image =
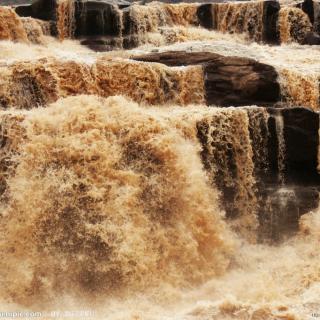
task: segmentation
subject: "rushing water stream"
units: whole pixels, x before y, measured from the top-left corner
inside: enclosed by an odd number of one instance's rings
[[[0,297],[0,312],[28,311],[41,312],[40,319],[65,318],[67,311],[92,310],[89,316],[72,315],[74,319],[187,320],[273,320],[314,319],[320,316],[320,259],[319,254],[320,228],[318,160],[320,46],[301,46],[302,38],[314,27],[305,12],[290,4],[283,4],[277,17],[280,45],[265,45],[265,7],[262,2],[220,3],[214,5],[209,13],[216,16],[216,28],[200,28],[198,4],[174,4],[154,3],[120,8],[115,5],[102,13],[99,19],[90,18],[90,1],[82,1],[80,10],[72,0],[63,0],[55,8],[55,22],[19,16],[9,7],[0,7]],[[251,91],[255,83],[269,83],[262,69],[275,74],[280,93],[270,105],[231,104],[223,107],[208,102],[208,93],[214,86],[232,96],[248,90],[246,97],[257,97]],[[136,61],[138,56],[170,52],[185,52],[192,63]],[[92,36],[89,22],[94,23],[101,34]],[[199,53],[212,57],[199,63]],[[93,51],[92,41],[97,44],[105,50]],[[105,18],[113,16],[113,30]],[[232,75],[240,69],[240,78]],[[240,79],[244,86],[233,79]]]

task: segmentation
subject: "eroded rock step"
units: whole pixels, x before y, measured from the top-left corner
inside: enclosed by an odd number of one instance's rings
[[[226,120],[221,115],[217,118],[212,117],[211,121],[205,120],[197,122],[198,136],[203,148],[201,154],[204,165],[208,172],[215,172],[211,176],[215,185],[222,191],[222,202],[228,217],[236,220],[248,214],[256,214],[259,222],[259,239],[263,241],[270,239],[277,241],[298,230],[298,224],[300,216],[318,207],[320,186],[320,177],[317,170],[318,160],[319,134],[319,114],[303,108],[284,108],[280,109],[247,107],[238,109],[245,111],[246,115],[241,114],[241,121],[236,109],[231,111],[233,115]],[[249,143],[246,137],[249,133]]]
[[[297,7],[302,9],[308,16],[310,20],[311,24],[312,22],[314,32],[318,33],[319,35],[320,31],[320,4],[318,1],[306,0],[305,1],[298,4],[297,3]]]
[[[140,56],[136,56],[131,60],[115,60],[101,59],[91,66],[83,63],[58,61],[54,59],[46,59],[24,63],[15,63],[8,67],[4,67],[2,83],[0,95],[2,108],[16,107],[28,109],[35,105],[44,105],[65,96],[79,94],[98,94],[104,96],[119,94],[127,95],[137,102],[144,102],[150,104],[160,104],[171,103],[183,105],[188,104],[204,103],[208,105],[229,106],[254,105],[271,106],[280,101],[280,88],[277,78],[277,74],[274,68],[251,59],[235,57],[226,57],[212,53],[204,53],[169,52]],[[119,72],[117,68],[121,69],[125,72]]]
[[[317,171],[319,117],[318,113],[304,108],[273,108],[265,101],[256,99],[256,93],[266,85],[274,85],[279,95],[279,87],[273,72],[271,80],[257,73],[250,77],[248,72],[248,87],[235,96],[236,78],[246,79],[243,70],[237,66],[249,68],[251,73],[257,62],[253,60],[240,58],[226,58],[218,54],[206,53],[167,52],[132,58],[145,61],[101,59],[92,65],[48,59],[25,63],[16,63],[9,67],[8,79],[0,100],[3,108],[15,107],[25,109],[29,109],[56,101],[60,97],[81,94],[94,94],[106,97],[119,94],[127,96],[140,103],[151,104],[175,104],[179,105],[208,103],[208,87],[219,87],[211,95],[213,102],[218,101],[227,106],[231,96],[238,105],[245,105],[245,101],[250,101],[247,105],[260,103],[261,107],[216,108],[215,115],[198,120],[195,125],[202,148],[202,160],[214,184],[222,191],[221,203],[230,219],[238,220],[247,215],[258,216],[261,240],[269,239],[278,240],[288,233],[297,230],[299,216],[318,206],[319,176]],[[206,74],[206,68],[220,70],[221,78],[210,79]],[[265,65],[259,64],[257,70],[264,70]],[[259,88],[258,78],[265,79]],[[242,72],[234,74],[236,68]],[[250,93],[243,96],[243,91]]]
[[[138,4],[133,5],[127,1],[115,2],[110,0],[98,1],[65,1],[60,4],[55,0],[37,0],[28,6],[18,6],[15,11],[22,16],[31,16],[38,19],[56,21],[56,30],[52,30],[53,34],[58,34],[60,38],[73,37],[83,39],[83,43],[93,48],[101,51],[119,47],[128,48],[136,47],[141,44],[146,33],[151,32],[159,32],[159,28],[164,26],[183,25],[201,26],[207,29],[231,33],[242,33],[254,41],[275,44],[283,42],[298,42],[302,44],[320,44],[319,29],[319,13],[318,3],[307,0],[295,6],[281,6],[277,1],[249,2],[218,2],[207,4],[173,4],[161,3],[144,5]]]
[[[228,105],[238,106],[251,104],[254,105],[267,105],[277,103],[280,99],[280,87],[277,81],[277,73],[273,67],[265,64],[260,63],[252,59],[239,57],[226,57],[218,54],[206,52],[192,52],[188,53],[180,51],[172,51],[174,52],[153,53],[146,55],[133,57],[135,60],[161,63],[170,66],[182,66],[202,64],[203,66],[206,103],[209,105],[230,106]]]
[[[121,59],[99,58],[92,64],[73,62],[50,58],[25,62],[16,62],[0,68],[2,75],[0,91],[1,108],[17,107],[22,108],[29,108],[35,103],[41,105],[56,101],[59,97],[80,94],[98,94],[106,97],[115,94],[123,94],[128,96],[138,103],[159,104],[171,103],[181,105],[201,103],[209,105],[226,106],[237,106],[254,105],[268,107],[286,105],[286,100],[290,106],[300,106],[317,110],[319,102],[315,101],[319,88],[317,79],[310,79],[315,91],[311,97],[300,96],[298,87],[290,88],[282,81],[274,67],[249,58],[239,57],[230,57],[208,52],[196,52],[171,51],[159,53],[153,53],[140,56],[133,55],[131,59]],[[292,75],[286,81],[300,86],[301,79]]]

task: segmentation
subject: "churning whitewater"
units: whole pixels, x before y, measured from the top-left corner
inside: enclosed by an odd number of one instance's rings
[[[59,318],[125,320],[307,320],[320,318],[320,215],[319,202],[320,180],[319,116],[320,104],[320,3],[313,1],[255,1],[200,3],[181,3],[72,0],[36,0],[31,4],[17,5],[13,0],[0,5],[0,315],[11,320],[17,312],[37,312],[37,319]],[[89,315],[79,317],[80,310],[90,310]]]

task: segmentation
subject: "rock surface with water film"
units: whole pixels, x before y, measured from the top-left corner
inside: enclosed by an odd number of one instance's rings
[[[279,35],[277,28],[278,15],[280,8],[279,2],[275,1],[266,1],[259,3],[236,3],[231,5],[222,1],[221,3],[214,3],[204,4],[199,7],[197,12],[200,23],[203,27],[210,29],[216,29],[225,31],[240,32],[247,33],[249,37],[253,38],[257,41],[263,41],[269,43],[279,43]],[[235,22],[235,15],[241,15],[242,17]]]
[[[280,87],[277,81],[277,74],[274,67],[259,63],[251,59],[236,57],[229,57],[207,52],[166,52],[162,53],[152,53],[148,55],[133,58],[137,60],[162,63],[171,66],[185,66],[189,65],[202,64],[204,74],[205,96],[208,105],[218,105],[225,106],[232,105],[236,106],[247,105],[258,105],[265,106],[279,101],[280,97]]]
[[[319,177],[317,171],[319,137],[318,133],[319,129],[319,114],[304,108],[284,108],[280,109],[267,109],[271,117],[270,120],[280,116],[283,120],[283,132],[285,144],[285,175],[287,175],[287,180],[293,183],[297,182],[301,179],[307,182],[309,179],[315,183],[319,183]],[[304,171],[303,176],[299,176],[300,171]],[[276,120],[274,125],[270,123],[269,128],[276,125]],[[269,144],[276,146],[277,142]],[[275,132],[273,135],[278,136]]]
[[[308,16],[313,26],[314,31],[318,33],[319,35],[320,31],[320,4],[318,1],[306,0],[303,2],[298,4],[297,7],[303,10]]]
[[[319,128],[319,114],[303,108],[285,108],[277,109],[269,108],[268,111],[269,116],[267,124],[268,130],[268,144],[267,148],[268,152],[266,160],[267,166],[258,173],[258,191],[265,197],[261,197],[261,212],[260,217],[262,232],[271,233],[272,237],[278,239],[288,231],[298,229],[298,221],[300,216],[317,207],[319,200],[319,191],[320,179],[317,168],[318,164]],[[274,220],[272,224],[266,210],[271,203],[270,213]],[[270,223],[272,227],[270,230]]]

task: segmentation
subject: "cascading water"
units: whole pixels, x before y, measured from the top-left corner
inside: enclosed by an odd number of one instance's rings
[[[312,25],[307,15],[301,9],[297,8],[287,7],[289,8],[281,8],[279,15],[279,22],[280,38],[283,43],[291,42],[295,41],[301,43],[304,41],[306,34],[312,30]]]
[[[319,111],[319,85],[320,63],[317,47],[300,46],[311,25],[301,9],[281,3],[277,27],[283,44],[279,46],[264,45],[266,31],[266,6],[261,2],[220,3],[210,6],[217,19],[217,28],[201,28],[200,4],[151,3],[146,5],[105,6],[99,12],[102,2],[78,2],[59,0],[56,21],[44,21],[28,17],[18,17],[11,8],[0,7],[0,81],[0,288],[1,311],[31,310],[41,312],[43,319],[52,318],[52,310],[68,310],[93,309],[93,319],[128,320],[225,320],[229,319],[256,320],[306,320],[319,312],[320,267],[317,251],[319,240],[319,180],[315,169],[319,162],[319,115],[311,110]],[[122,49],[115,52],[95,52],[81,45],[91,42],[105,49]],[[250,106],[276,87],[274,98]],[[134,60],[152,52],[156,62],[145,62]],[[246,104],[235,108],[225,101],[234,101],[240,96]],[[225,107],[216,106],[214,94]],[[57,30],[58,39],[49,36]],[[180,61],[171,61],[175,55]]]
[[[227,210],[227,214],[236,219],[234,223],[236,230],[249,238],[254,237],[256,226],[256,206],[257,204],[254,192],[255,184],[255,180],[253,172],[254,168],[252,160],[253,156],[249,133],[249,121],[246,110],[236,110],[230,109],[222,112],[217,112],[212,117],[204,121],[198,122],[198,135],[203,147],[202,158],[205,167],[211,177],[213,185],[217,185],[220,189],[225,189],[224,194],[223,205]]]
[[[88,17],[87,6],[90,5],[87,1],[81,1],[76,4],[71,0],[59,0],[57,7],[57,28],[60,39],[73,38],[79,33],[88,33],[89,28],[96,28],[92,24],[96,24],[100,21],[99,25],[102,41],[108,43],[108,41],[114,46],[120,48],[140,45],[150,42],[153,34],[159,32],[160,28],[166,26],[172,27],[177,26],[197,25],[198,21],[196,13],[197,9],[197,5],[191,4],[180,4],[176,5],[156,3],[152,3],[148,5],[143,5],[135,4],[124,10],[120,10],[115,7],[112,8],[110,16],[106,18],[104,10],[100,12],[95,11],[95,20],[91,21]],[[112,30],[103,27],[110,22],[106,21],[107,18],[114,20]],[[78,14],[78,20],[82,22],[77,27],[75,17]],[[116,36],[116,38],[111,40],[105,39],[109,36]]]
[[[24,30],[26,31],[28,39],[31,43],[38,44],[45,44],[45,36],[49,36],[51,31],[50,30],[50,23],[44,22],[40,20],[36,20],[31,18],[25,17],[26,18],[21,18]]]
[[[217,19],[216,24],[218,30],[223,32],[238,33],[245,33],[252,39],[256,41],[262,41],[263,24],[262,20],[263,16],[263,2],[249,3],[251,2],[246,2],[242,4],[227,3],[215,4],[215,15]],[[239,16],[241,17],[239,20]]]
[[[253,160],[256,173],[254,174],[258,177],[262,173],[266,173],[269,165],[268,162],[268,138],[269,134],[268,127],[269,114],[265,108],[257,108],[251,107],[246,109],[249,119],[249,128],[251,144],[252,144]]]
[[[201,66],[192,66],[185,68],[170,68],[159,64],[141,63],[120,59],[116,60],[104,59],[97,60],[95,64],[89,65],[84,63],[68,62],[61,62],[54,60],[42,59],[42,60],[29,63],[19,63],[11,65],[9,69],[3,68],[3,83],[0,95],[3,108],[13,107],[29,109],[36,105],[43,105],[55,101],[60,97],[77,94],[98,94],[106,97],[114,95],[122,94],[131,98],[135,101],[150,104],[159,104],[172,103],[184,105],[192,103],[204,103],[203,71]]]
[[[28,40],[27,35],[22,22],[15,13],[13,9],[5,7],[0,7],[0,39],[3,40],[8,40],[17,41],[28,42]]]
[[[285,153],[286,149],[284,135],[284,125],[283,118],[281,114],[276,114],[275,116],[275,120],[276,130],[278,142],[278,152],[277,156],[278,168],[278,180],[281,186],[282,185],[284,184],[285,158]]]
[[[61,101],[51,108],[34,112],[4,112],[2,127],[4,134],[2,151],[8,164],[2,200],[5,208],[2,212],[6,240],[2,244],[2,252],[7,258],[0,267],[6,275],[4,284],[8,296],[23,304],[35,304],[34,297],[47,297],[43,303],[49,303],[60,289],[67,294],[69,289],[78,295],[85,291],[90,295],[95,293],[99,296],[141,288],[163,281],[176,285],[203,282],[209,277],[222,273],[228,264],[230,245],[223,234],[226,228],[219,214],[214,190],[208,186],[197,152],[198,148],[157,116],[122,98],[110,98],[105,101],[98,98],[82,96]],[[24,259],[27,275],[17,264],[17,269],[7,268],[19,259]],[[20,274],[18,282],[12,280]],[[26,295],[25,291],[32,292],[31,296]],[[35,208],[30,216],[30,207]],[[17,131],[23,136],[21,141],[19,135]]]
[[[280,83],[282,87],[282,93],[284,101],[288,104],[293,106],[298,105],[307,105],[315,110],[319,110],[320,106],[320,92],[319,88],[320,80],[319,76],[317,72],[307,73],[302,73],[296,70],[292,70],[282,69],[280,72]]]
[[[58,34],[60,39],[63,40],[67,38],[73,38],[75,30],[75,16],[74,18],[75,12],[74,1],[72,0],[59,0],[57,4],[57,26]]]

